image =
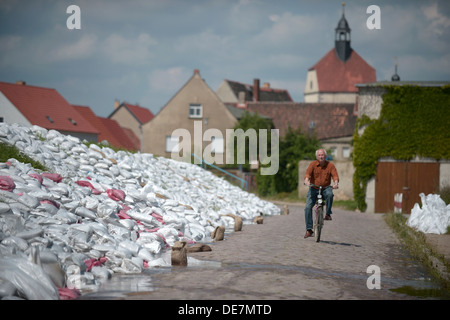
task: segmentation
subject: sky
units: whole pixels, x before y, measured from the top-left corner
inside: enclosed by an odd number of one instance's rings
[[[307,70],[320,60],[334,45],[335,28],[342,15],[342,1],[334,0],[68,0],[0,0],[0,81],[9,82],[26,81],[27,85],[54,88],[71,104],[89,106],[98,116],[107,117],[113,112],[115,100],[136,104],[147,108],[155,114],[181,89],[196,69],[214,92],[225,79],[251,84],[256,77],[262,83],[269,82],[272,88],[287,89],[295,102],[303,102]],[[401,80],[450,81],[450,0],[348,0],[345,6],[345,16],[351,28],[351,47],[377,71],[377,81],[390,80],[396,63]],[[373,11],[366,12],[370,4],[379,6],[379,29],[368,28],[367,20],[373,21]],[[68,29],[67,22],[74,23],[74,11],[66,11],[71,4],[80,7],[80,29]]]

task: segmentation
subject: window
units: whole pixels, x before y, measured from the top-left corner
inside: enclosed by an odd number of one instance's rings
[[[223,138],[221,137],[217,137],[213,136],[212,138],[211,136],[211,152],[214,153],[224,153],[224,145]]]
[[[54,121],[48,114],[46,117],[47,119],[50,123],[54,123]]]
[[[202,105],[200,104],[190,104],[189,107],[189,118],[202,118]]]
[[[179,152],[179,147],[178,142],[179,144],[179,137],[177,136],[166,136],[166,152],[170,152],[168,153],[175,152]]]
[[[330,150],[330,154],[334,160],[335,159],[337,158],[337,148],[335,147],[331,147]]]
[[[343,157],[346,158],[350,158],[350,148],[348,147],[343,147]]]

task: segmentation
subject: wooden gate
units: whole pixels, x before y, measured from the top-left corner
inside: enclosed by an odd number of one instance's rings
[[[384,213],[394,211],[394,196],[397,192],[402,194],[402,212],[409,214],[415,203],[421,204],[419,193],[426,193],[424,194],[437,193],[439,186],[439,162],[430,163],[408,162],[379,162],[377,168],[377,174],[375,180],[375,212]]]

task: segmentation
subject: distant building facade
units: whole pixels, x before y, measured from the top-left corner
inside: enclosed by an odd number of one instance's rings
[[[372,82],[376,82],[376,70],[367,63],[351,46],[351,30],[343,12],[342,16],[335,30],[335,47],[328,52],[327,54],[308,70],[304,93],[304,101],[310,103],[355,103],[358,91],[354,84]]]

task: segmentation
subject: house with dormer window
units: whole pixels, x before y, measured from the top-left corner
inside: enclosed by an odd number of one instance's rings
[[[225,163],[226,147],[226,129],[232,129],[236,125],[237,119],[202,78],[199,70],[195,69],[193,75],[185,84],[154,117],[152,120],[142,125],[143,129],[143,152],[149,153],[170,158],[173,151],[179,152],[187,162],[192,158],[190,153],[194,153],[199,157],[210,162],[214,162],[203,157],[204,151],[207,147],[208,153],[221,158],[222,163]],[[181,143],[188,147],[184,150],[179,150]],[[183,139],[190,139],[184,142]],[[184,132],[184,136],[179,134]]]
[[[87,121],[83,116],[54,89],[27,85],[24,81],[20,81],[15,83],[0,82],[0,117],[4,122],[13,123],[19,123],[28,126],[36,125],[44,128],[48,130],[56,130],[64,134],[75,136],[83,140],[97,142],[99,130]]]

